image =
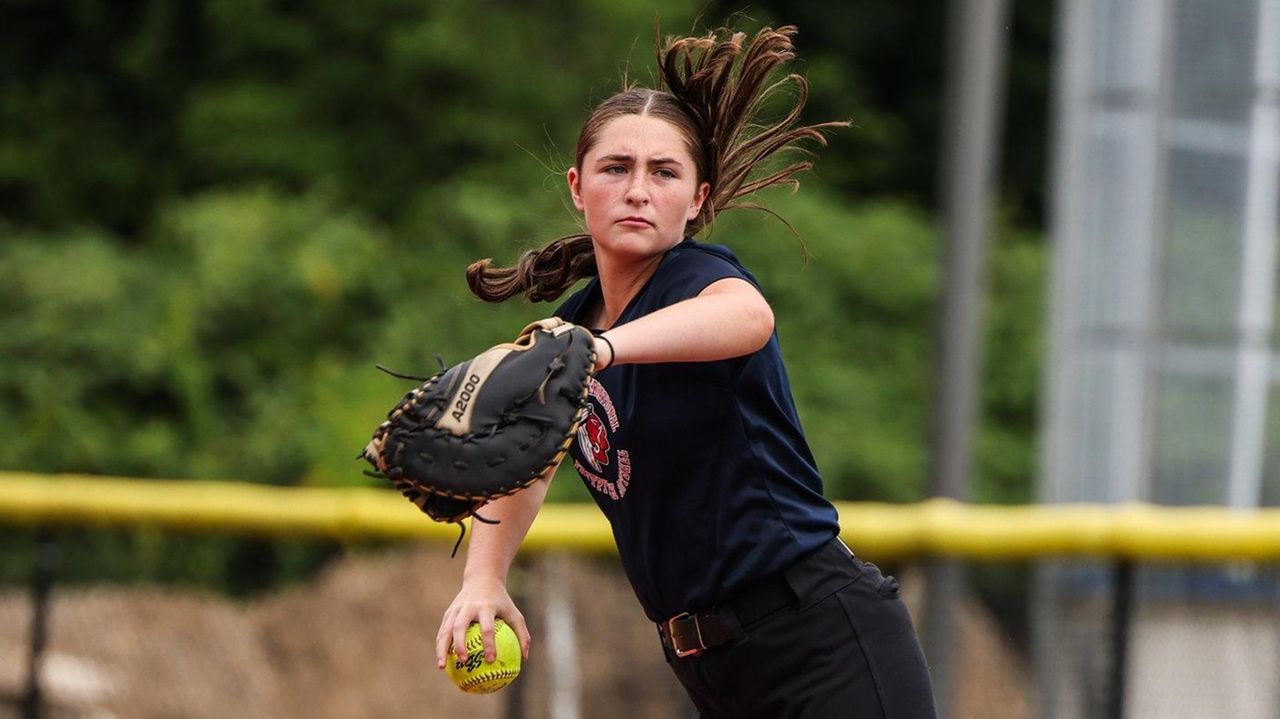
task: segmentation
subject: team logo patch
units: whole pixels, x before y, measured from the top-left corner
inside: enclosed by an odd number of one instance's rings
[[[610,445],[604,423],[591,405],[584,421],[580,423],[578,430],[579,447],[583,456],[591,467],[597,472],[603,471],[603,467],[610,463],[609,456]]]
[[[589,399],[586,416],[579,426],[577,434],[578,453],[583,461],[575,457],[574,465],[591,489],[614,500],[619,500],[625,495],[630,482],[631,470],[629,454],[626,450],[614,447],[611,437],[618,431],[620,424],[614,404],[604,387],[593,378],[589,386]]]

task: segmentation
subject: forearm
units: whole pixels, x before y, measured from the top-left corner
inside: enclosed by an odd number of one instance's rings
[[[610,364],[713,361],[746,355],[756,351],[767,343],[773,331],[774,321],[772,312],[764,298],[744,281],[732,280],[714,284],[701,295],[675,304],[607,331],[604,335],[616,355]]]
[[[480,579],[495,580],[505,583],[510,566],[523,540],[542,505],[548,490],[550,479],[544,477],[518,493],[491,500],[478,513],[486,519],[495,520],[498,524],[489,524],[476,520],[472,520],[472,535],[468,546],[463,582]]]

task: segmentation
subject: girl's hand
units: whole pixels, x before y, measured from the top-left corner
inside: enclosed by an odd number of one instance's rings
[[[451,642],[458,659],[466,659],[465,638],[466,631],[471,623],[478,622],[481,628],[486,662],[493,662],[497,656],[494,635],[494,619],[500,616],[515,632],[521,645],[522,659],[527,661],[531,640],[522,612],[517,609],[506,588],[505,583],[498,579],[478,578],[465,580],[461,589],[444,613],[436,640],[438,668],[445,669]]]

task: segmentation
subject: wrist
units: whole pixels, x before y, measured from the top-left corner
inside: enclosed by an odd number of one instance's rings
[[[596,353],[595,369],[597,372],[605,370],[615,364],[616,358],[616,353],[612,342],[602,334],[594,335],[594,349]]]
[[[464,586],[496,587],[505,588],[507,576],[505,572],[497,573],[487,568],[482,570],[464,570],[461,584]]]

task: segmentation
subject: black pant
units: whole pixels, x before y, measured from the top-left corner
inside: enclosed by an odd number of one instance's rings
[[[743,626],[738,622],[735,639],[695,656],[680,658],[666,648],[667,661],[697,707],[696,718],[761,719],[849,717],[873,719],[934,719],[936,715],[929,674],[922,651],[894,578],[883,576],[875,565],[857,558],[837,539],[783,573],[794,599],[776,611]]]

